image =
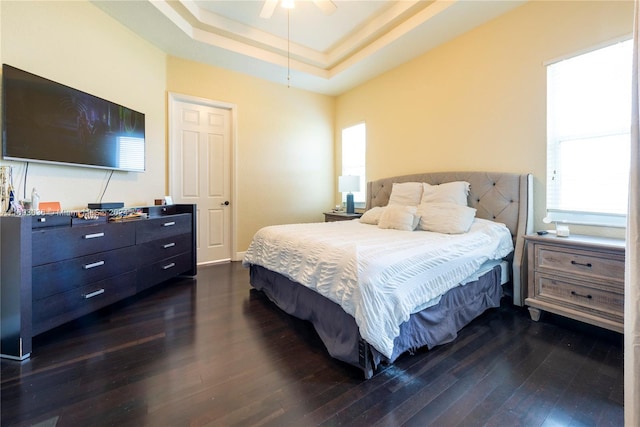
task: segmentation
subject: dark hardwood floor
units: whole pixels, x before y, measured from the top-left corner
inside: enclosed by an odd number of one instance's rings
[[[261,294],[249,289],[248,272],[237,263],[200,268],[197,280],[187,279],[173,281],[35,338],[31,360],[20,362],[1,360],[1,426],[334,426],[338,425],[399,426],[623,426],[623,336],[547,314],[539,323],[530,320],[525,309],[505,305],[488,311],[461,331],[456,342],[403,357],[365,382],[357,370],[330,358],[310,326],[281,312]]]

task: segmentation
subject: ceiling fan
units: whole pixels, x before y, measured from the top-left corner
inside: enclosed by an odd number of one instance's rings
[[[268,19],[272,16],[274,12],[276,7],[280,2],[280,0],[265,0],[264,5],[261,11],[260,16],[261,18]],[[312,0],[315,5],[326,15],[331,15],[338,7],[330,0]],[[295,0],[290,0],[287,2],[286,0],[282,2],[284,7],[291,8]],[[284,3],[289,3],[291,6],[285,6]]]

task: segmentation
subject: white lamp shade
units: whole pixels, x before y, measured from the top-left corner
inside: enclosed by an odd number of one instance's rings
[[[347,176],[339,176],[339,191],[344,193],[345,192],[356,192],[360,191],[360,176],[353,176],[349,175]]]

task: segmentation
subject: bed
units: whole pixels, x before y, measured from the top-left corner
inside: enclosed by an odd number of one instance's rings
[[[366,379],[370,378],[381,364],[393,363],[400,355],[422,347],[430,348],[455,340],[458,331],[489,308],[498,306],[505,292],[517,306],[524,304],[522,266],[524,247],[523,236],[531,231],[531,175],[493,172],[439,172],[399,176],[372,181],[367,184],[366,216],[359,220],[329,223],[299,224],[265,227],[256,233],[242,262],[250,271],[250,286],[262,292],[281,309],[293,316],[311,322],[331,356],[361,369]],[[427,194],[446,194],[438,189],[459,188],[466,183],[465,201],[456,191],[460,212],[474,213],[463,232],[433,232],[424,213],[422,207],[445,206],[449,209],[453,204],[420,204],[417,213],[413,206],[416,188],[425,189],[420,195],[424,203]],[[412,212],[418,231],[403,228],[406,224],[389,218],[412,218],[404,212]]]

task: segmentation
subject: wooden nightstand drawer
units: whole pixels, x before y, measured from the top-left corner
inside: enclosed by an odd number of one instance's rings
[[[325,218],[325,222],[346,221],[356,219],[361,217],[363,215],[360,213],[356,213],[350,214],[343,212],[325,212],[324,214]]]
[[[622,319],[624,311],[624,288],[619,286],[617,290],[598,288],[585,283],[568,279],[559,279],[556,277],[535,273],[536,293],[536,298],[562,304],[567,304],[577,306],[576,308],[585,308],[593,311],[602,312],[599,314],[607,313],[618,319]]]
[[[606,280],[615,280],[620,282],[624,282],[624,258],[612,256],[611,254],[600,254],[594,251],[575,250],[568,250],[562,247],[551,247],[543,245],[536,245],[536,270],[542,271],[547,270],[572,276],[577,275]]]

